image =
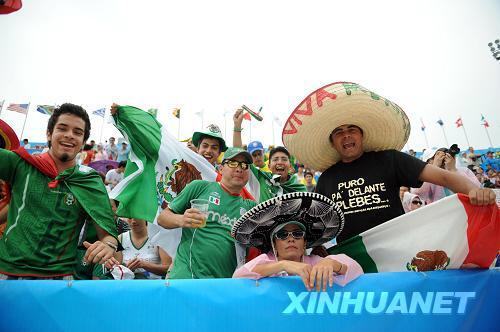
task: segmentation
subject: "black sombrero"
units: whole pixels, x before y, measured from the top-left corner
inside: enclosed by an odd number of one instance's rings
[[[306,238],[308,248],[318,246],[336,237],[341,231],[344,224],[344,216],[341,210],[328,198],[320,194],[307,192],[294,192],[270,199],[257,205],[239,218],[232,228],[231,233],[232,237],[242,245],[255,247],[265,252],[272,250],[270,235],[272,230],[279,225],[292,220],[302,223],[306,229]]]
[[[7,123],[2,120],[0,120],[0,148],[9,150],[13,150],[17,149],[20,145],[19,139],[18,138],[14,131]]]

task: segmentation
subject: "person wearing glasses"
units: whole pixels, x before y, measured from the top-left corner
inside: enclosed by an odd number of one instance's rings
[[[224,155],[220,168],[221,178],[220,182],[213,182],[202,180],[194,180],[187,185],[179,195],[175,197],[161,213],[158,218],[158,224],[167,229],[182,228],[182,234],[174,263],[169,275],[170,279],[226,278],[231,277],[239,261],[244,259],[244,250],[237,251],[234,240],[230,235],[231,227],[241,216],[257,204],[253,201],[242,197],[241,193],[249,178],[249,166],[252,162],[251,156],[247,151],[237,148],[228,148]],[[208,212],[204,213],[190,206],[193,199],[202,199],[208,202]]]
[[[402,203],[405,213],[407,213],[417,209],[425,205],[425,203],[418,195],[410,193],[411,192],[405,192],[403,195]]]
[[[255,245],[261,248],[265,253],[255,258],[236,270],[232,278],[242,278],[259,279],[265,277],[292,276],[300,276],[307,290],[326,291],[327,286],[332,287],[334,283],[343,286],[355,279],[363,273],[361,266],[351,258],[344,254],[327,256],[323,258],[312,254],[307,256],[306,249],[313,245],[330,240],[342,228],[343,216],[341,223],[337,213],[331,213],[336,208],[324,196],[312,193],[295,193],[272,199],[281,201],[269,201],[261,204],[242,217],[233,228],[232,233],[235,238],[246,245]],[[307,209],[303,208],[305,204],[314,207],[324,204],[321,209],[314,209],[318,211],[324,211],[324,215],[320,216],[316,213],[309,215],[309,211],[315,208]],[[260,238],[264,239],[257,243],[251,243]],[[298,211],[289,211],[295,207]],[[248,229],[254,229],[249,235]],[[273,227],[265,226],[271,224]]]

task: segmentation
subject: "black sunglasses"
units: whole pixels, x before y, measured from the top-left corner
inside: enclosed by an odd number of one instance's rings
[[[284,240],[288,239],[289,236],[292,235],[294,239],[300,239],[304,237],[305,235],[305,231],[299,230],[297,230],[289,232],[284,230],[280,230],[275,234],[275,238],[282,240]]]

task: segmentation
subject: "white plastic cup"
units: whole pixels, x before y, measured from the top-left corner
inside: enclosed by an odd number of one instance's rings
[[[206,226],[206,220],[208,215],[209,201],[205,199],[194,199],[190,201],[191,205],[191,208],[197,209],[200,213],[204,215],[204,219],[201,225],[200,224],[200,228]]]

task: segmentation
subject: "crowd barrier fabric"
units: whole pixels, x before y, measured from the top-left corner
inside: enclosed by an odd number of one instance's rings
[[[453,271],[380,273],[365,274],[345,287],[336,286],[326,292],[307,292],[298,277],[282,278],[267,278],[257,282],[249,279],[126,281],[0,281],[0,295],[2,306],[1,331],[171,331],[361,331],[472,331],[498,330],[500,270]]]

